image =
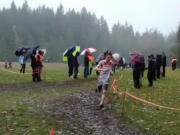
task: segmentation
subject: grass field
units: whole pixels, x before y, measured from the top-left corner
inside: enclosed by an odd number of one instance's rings
[[[15,74],[10,73],[0,70],[0,82],[1,86],[0,95],[0,134],[5,135],[16,135],[20,134],[29,135],[49,135],[51,127],[56,134],[73,134],[73,132],[69,130],[67,122],[63,120],[58,120],[46,112],[42,108],[42,102],[49,102],[55,99],[63,99],[74,93],[95,88],[97,79],[94,73],[88,80],[83,79],[82,73],[82,69],[80,69],[80,76],[79,80],[75,80],[67,78],[67,69],[66,65],[54,63],[55,64],[45,64],[46,68],[46,81],[39,84],[40,86],[50,82],[58,82],[69,81],[71,85],[53,86],[41,87],[33,88],[31,87],[16,89],[16,85],[33,85],[31,75],[26,75],[26,76]],[[176,111],[164,109],[152,106],[133,99],[129,97],[126,97],[125,108],[125,112],[124,117],[120,117],[122,105],[122,96],[114,95],[111,102],[108,106],[112,113],[116,115],[120,119],[129,124],[130,126],[139,128],[142,131],[146,133],[158,135],[180,135],[179,125],[180,127],[180,111]],[[178,69],[173,72],[169,67],[166,73],[166,77],[155,81],[153,87],[148,87],[148,84],[146,76],[146,71],[143,80],[143,87],[140,89],[136,89],[132,88],[133,84],[132,77],[132,70],[128,69],[124,71],[124,79],[116,84],[118,86],[119,92],[126,88],[128,92],[136,96],[149,101],[157,104],[176,108],[180,108],[180,70]],[[123,71],[119,71],[111,78],[111,82],[114,77],[118,78]],[[13,66],[17,68],[11,70],[18,72],[18,65]],[[11,85],[12,89],[2,89]],[[26,72],[31,72],[29,68]],[[132,105],[135,108],[132,111]]]
[[[157,135],[179,135],[180,133],[179,127],[180,125],[180,111],[175,111],[152,106],[131,98],[132,97],[126,97],[125,108],[125,115],[122,119],[126,122],[135,127],[137,127],[141,129],[141,130],[145,132],[150,133]],[[179,69],[173,72],[170,68],[168,68],[166,73],[166,77],[159,80],[156,80],[153,87],[148,87],[148,82],[146,77],[147,73],[145,71],[145,75],[143,79],[143,87],[140,89],[133,89],[132,72],[131,70],[125,71],[124,79],[120,82],[116,83],[119,89],[119,91],[124,91],[122,90],[126,88],[128,92],[136,96],[151,102],[161,105],[169,107],[180,108],[180,71]],[[111,102],[112,104],[112,112],[114,112],[119,116],[120,116],[122,104],[122,96],[117,96],[115,95]]]

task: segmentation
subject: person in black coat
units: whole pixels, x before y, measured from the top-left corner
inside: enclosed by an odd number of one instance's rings
[[[38,79],[37,76],[38,78],[37,67],[36,54],[36,50],[33,50],[33,54],[31,56],[31,60],[32,74],[33,80],[34,82]]]
[[[166,56],[164,52],[163,51],[162,58],[162,65],[163,69],[162,73],[162,77],[165,77],[165,73],[166,61]]]
[[[159,80],[161,72],[160,71],[162,63],[162,55],[157,55],[156,60],[156,65],[157,77]]]
[[[152,72],[152,76],[153,80],[156,80],[157,73],[156,64],[156,60],[153,54],[149,55],[151,56],[153,68]]]
[[[74,62],[73,60],[74,64],[73,63],[74,70],[74,79],[77,79],[78,71],[79,64],[78,57],[80,53],[78,51],[74,57]]]
[[[140,78],[141,64],[139,62],[135,61],[133,69],[133,78],[134,84],[134,88],[140,88]]]
[[[142,79],[144,75],[145,67],[145,63],[140,63],[140,79],[139,80],[140,84],[140,88],[142,85]]]
[[[67,56],[68,61],[68,65],[69,71],[68,70],[69,77],[72,77],[73,73],[74,59],[74,57],[72,53],[74,52],[72,51],[71,50]]]
[[[154,76],[153,75],[155,70],[154,66],[155,67],[154,63],[155,64],[152,59],[152,56],[148,56],[148,70],[147,77],[149,82],[149,86],[153,86],[153,78]]]

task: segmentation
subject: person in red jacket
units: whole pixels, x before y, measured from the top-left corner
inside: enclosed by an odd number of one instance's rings
[[[42,62],[43,58],[43,52],[40,50],[39,49],[38,55],[36,57],[36,62],[38,63],[36,63],[38,75],[37,79],[38,78],[37,80],[40,81],[42,81],[41,76],[43,66]]]

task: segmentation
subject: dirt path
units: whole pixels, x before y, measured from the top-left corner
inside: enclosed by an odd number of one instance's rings
[[[72,87],[79,86],[84,82],[86,82],[86,80],[82,80],[84,79],[80,80],[71,80],[67,81],[55,82],[44,82],[46,81],[38,82],[23,83],[9,84],[0,84],[0,91],[7,90],[24,90],[35,89],[42,88],[57,87],[57,88],[60,87]],[[94,78],[92,78],[88,80],[89,82],[94,81]]]
[[[144,135],[144,134],[133,128],[129,128],[128,125],[124,124],[119,121],[119,119],[112,115],[112,114],[106,105],[104,110],[100,110],[98,106],[99,100],[100,95],[93,90],[83,90],[83,88],[82,87],[82,92],[76,93],[67,97],[59,99],[54,99],[51,101],[41,103],[40,107],[46,112],[58,120],[63,121],[68,125],[67,129],[71,131],[76,135]],[[0,87],[0,91],[9,90],[26,90],[30,89],[56,87],[56,88],[61,87],[68,87],[70,88],[76,86],[80,86],[83,82],[83,80],[77,80],[75,84],[74,81],[54,82],[29,83],[25,84],[11,84],[7,85],[4,87]]]
[[[72,131],[74,134],[79,135],[143,135],[145,134],[141,133],[136,129],[129,128],[127,125],[121,123],[118,119],[113,116],[107,108],[107,106],[106,105],[104,110],[100,110],[98,106],[97,105],[99,101],[98,100],[98,99],[100,95],[96,93],[93,91],[84,91],[86,92],[77,93],[64,100],[60,99],[51,101],[50,103],[47,103],[43,105],[43,110],[45,110],[54,117],[58,119],[58,118],[67,122],[68,126],[68,129]]]

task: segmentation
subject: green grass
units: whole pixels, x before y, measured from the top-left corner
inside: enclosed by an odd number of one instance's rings
[[[43,71],[42,72],[42,79],[45,80],[47,81],[45,82],[57,82],[62,81],[69,80],[68,75],[68,69],[67,64],[57,63],[45,63],[44,66],[45,67]],[[0,70],[0,83],[2,84],[25,83],[31,83],[32,81],[32,75],[14,74],[4,71]],[[12,71],[18,73],[19,73],[20,65],[16,63],[14,63],[12,69],[7,69],[8,71]],[[26,73],[31,73],[32,71],[32,69],[30,67],[30,63],[27,63],[26,66]],[[83,70],[81,66],[80,69],[80,73],[82,73],[78,76],[81,78],[83,78],[82,70]],[[1,68],[3,68],[3,65],[0,65]]]
[[[158,135],[179,135],[180,133],[179,127],[180,125],[180,121],[179,119],[180,115],[180,111],[175,111],[161,108],[153,106],[131,98],[127,96],[126,99],[125,105],[125,109],[124,118],[120,118],[132,126],[140,128],[142,131],[153,134]],[[136,96],[146,100],[160,105],[177,108],[180,108],[180,71],[179,69],[173,72],[170,68],[168,68],[166,73],[166,77],[159,80],[156,80],[153,87],[148,87],[148,83],[146,75],[147,75],[147,72],[145,72],[143,80],[143,87],[140,89],[136,89],[132,88],[133,84],[132,77],[132,70],[125,71],[125,75],[124,79],[120,82],[116,82],[119,89],[119,91],[123,91],[122,89],[126,88],[128,92]],[[111,101],[112,105],[112,110],[120,117],[122,105],[122,96],[119,96],[115,95]],[[134,106],[134,110],[132,110],[132,106]]]
[[[88,89],[93,88],[95,84],[93,82],[93,76],[88,81],[84,80],[81,73],[79,80],[72,80],[67,77],[67,70],[66,65],[62,64],[58,64],[54,63],[55,64],[46,64],[47,69],[46,72],[46,82],[42,83],[51,82],[69,81],[73,81],[80,84],[82,82],[81,86],[76,85],[71,87],[67,86],[58,87],[54,86],[45,88],[44,87],[36,89],[18,90],[13,89],[13,90],[4,91],[0,91],[0,134],[5,135],[20,135],[24,134],[29,135],[49,135],[51,127],[54,130],[55,134],[60,134],[69,135],[73,134],[68,128],[66,121],[62,121],[53,117],[45,112],[41,108],[42,103],[52,101],[55,99],[62,99],[67,97],[71,94],[80,91]],[[6,86],[14,84],[28,83],[33,85],[31,79],[31,75],[29,79],[24,79],[25,76],[8,73],[9,72],[0,71],[0,82]],[[18,68],[16,67],[11,70],[18,72]]]
[[[39,135],[49,135],[51,127],[55,132],[55,134],[62,131],[62,134],[73,134],[68,130],[68,126],[66,122],[55,119],[43,111],[38,109],[42,102],[48,102],[57,99],[66,98],[70,94],[92,88],[96,87],[96,83],[97,79],[93,76],[87,80],[83,79],[82,68],[80,70],[80,78],[78,81],[74,80],[72,81],[82,84],[80,85],[65,87],[51,87],[34,89],[20,90],[16,90],[0,91],[0,134],[7,135],[14,135],[23,134],[32,135],[30,134]],[[111,110],[117,117],[130,125],[130,126],[138,128],[144,132],[151,134],[160,135],[180,135],[179,125],[180,127],[180,111],[176,111],[159,108],[141,102],[136,100],[129,97],[126,97],[124,118],[121,117],[122,100],[122,96],[114,95],[111,101]],[[136,96],[149,101],[157,104],[176,108],[180,108],[180,70],[178,69],[173,72],[169,67],[166,73],[166,77],[159,80],[155,81],[153,87],[148,87],[147,72],[145,72],[143,80],[143,87],[140,89],[136,89],[132,88],[133,84],[132,75],[132,69],[125,70],[125,74],[124,79],[116,84],[119,90],[120,91],[126,88],[128,92]],[[49,64],[45,64],[46,68],[46,82],[58,82],[62,81],[73,80],[67,77],[67,65],[62,64],[58,63]],[[6,85],[15,83],[32,83],[31,76],[25,80],[25,76],[17,75],[5,72],[0,70],[0,83]],[[117,71],[115,75],[111,79],[111,83],[113,78],[118,78],[123,71]],[[15,64],[13,71],[18,71],[18,64]],[[30,68],[28,68],[28,72],[30,72]],[[132,106],[134,106],[134,110],[132,110]]]

